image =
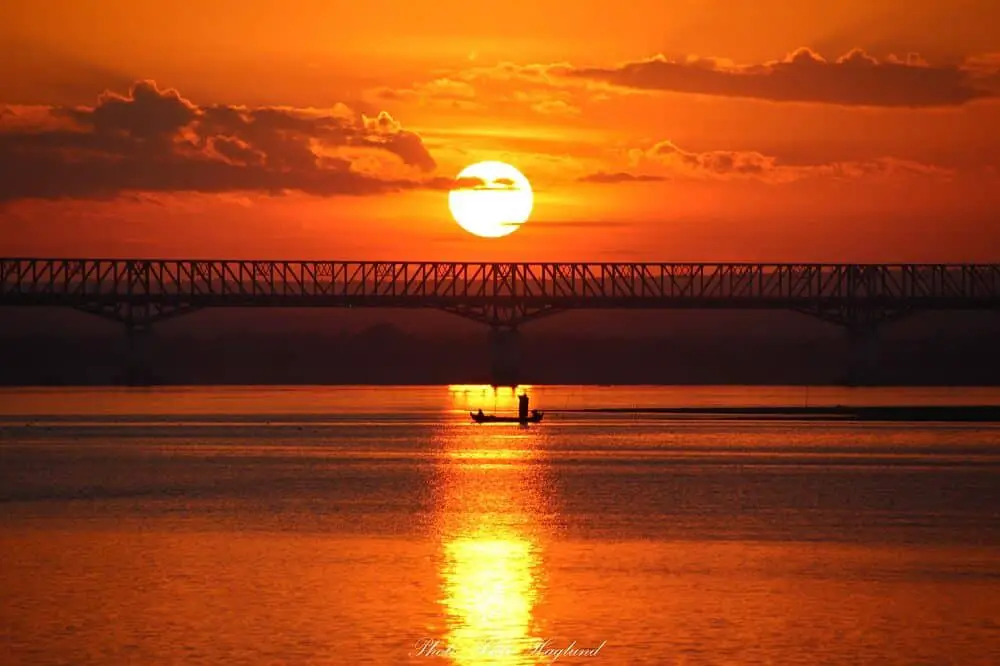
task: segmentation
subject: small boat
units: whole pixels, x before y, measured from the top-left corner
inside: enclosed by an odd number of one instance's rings
[[[481,412],[470,412],[473,421],[480,423],[518,423],[522,424],[537,423],[542,420],[544,413],[537,410],[532,410],[531,415],[524,418],[517,416],[501,416],[489,414],[485,414]]]
[[[531,410],[530,415],[528,409],[529,399],[526,393],[518,396],[519,403],[518,416],[503,416],[484,414],[481,409],[477,412],[471,412],[469,413],[475,423],[516,423],[524,425],[530,423],[537,423],[541,421],[544,413],[537,410]]]

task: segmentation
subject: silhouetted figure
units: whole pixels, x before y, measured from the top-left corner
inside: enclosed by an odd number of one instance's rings
[[[528,417],[529,398],[526,394],[522,394],[518,396],[519,404],[518,416],[519,420],[523,421],[527,421]]]
[[[518,396],[519,405],[517,416],[505,416],[493,414],[486,416],[481,408],[476,412],[470,412],[470,416],[475,421],[481,423],[485,422],[494,423],[519,423],[522,425],[526,425],[530,423],[539,423],[542,419],[543,413],[538,410],[531,410],[530,417],[528,407],[529,403],[529,399],[527,395]]]

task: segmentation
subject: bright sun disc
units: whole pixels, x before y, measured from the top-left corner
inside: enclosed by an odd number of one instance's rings
[[[533,205],[533,193],[529,182],[521,172],[511,165],[496,161],[485,161],[468,166],[458,175],[458,179],[478,179],[477,183],[452,190],[449,195],[449,206],[453,216],[460,226],[471,233],[483,237],[495,238],[505,236],[515,231],[529,218]]]

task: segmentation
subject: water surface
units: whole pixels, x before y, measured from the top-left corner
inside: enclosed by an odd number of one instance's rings
[[[162,389],[25,389],[0,391],[0,662],[7,664],[550,664],[560,648],[601,648],[594,656],[562,654],[557,663],[650,664],[996,664],[1000,647],[1000,427],[994,424],[870,423],[558,413],[583,407],[883,404],[1000,404],[1000,391],[991,389],[673,388],[528,387],[534,405],[549,412],[540,427],[471,424],[468,410],[514,411],[515,395],[477,387],[221,388]]]

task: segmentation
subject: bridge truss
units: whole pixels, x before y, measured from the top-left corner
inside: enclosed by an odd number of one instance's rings
[[[847,328],[854,337],[862,337],[879,325],[920,310],[1000,310],[1000,264],[770,264],[748,263],[502,263],[110,259],[0,258],[0,306],[69,306],[125,324],[130,332],[146,330],[156,322],[208,307],[330,307],[431,308],[450,312],[510,333],[531,320],[572,309],[781,309],[798,311]]]
[[[92,259],[0,259],[0,305],[69,306],[139,327],[205,307],[342,307],[437,308],[494,326],[515,327],[527,321],[568,309],[670,308],[731,309],[791,309],[843,325],[883,321],[914,310],[997,309],[1000,305],[1000,264],[887,264],[499,263],[278,261]]]

